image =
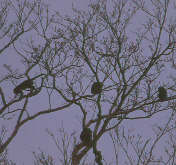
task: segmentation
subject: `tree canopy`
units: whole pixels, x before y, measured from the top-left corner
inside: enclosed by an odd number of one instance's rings
[[[126,156],[126,160],[127,164],[142,164],[161,163],[161,164],[174,162],[175,154],[175,142],[172,140],[175,135],[175,118],[176,78],[175,74],[176,68],[176,27],[174,15],[176,15],[176,2],[169,0],[133,0],[129,1],[125,0],[98,0],[89,4],[87,11],[83,11],[73,7],[73,16],[64,16],[57,12],[53,13],[42,1],[38,0],[30,1],[24,0],[5,0],[1,2],[0,11],[0,56],[1,60],[0,87],[0,124],[8,120],[13,120],[13,129],[6,137],[6,132],[4,127],[2,127],[0,142],[0,161],[6,161],[5,157],[7,149],[23,125],[43,115],[54,114],[59,111],[65,111],[69,109],[71,114],[75,109],[81,117],[81,124],[82,130],[88,130],[88,132],[83,132],[81,138],[78,134],[74,137],[72,149],[69,153],[69,157],[62,164],[68,164],[77,165],[81,163],[86,164],[83,160],[88,153],[92,148],[95,157],[93,162],[100,165],[106,162],[104,158],[98,142],[105,134],[109,134],[114,145],[114,155],[117,164],[121,162],[117,155],[117,145],[121,147]],[[141,137],[134,138],[131,134],[126,135],[122,130],[124,121],[129,121],[134,122],[138,120],[152,119],[156,115],[160,115],[163,111],[168,114],[164,126],[161,126],[162,120],[158,122],[156,137],[150,145],[151,139],[145,141],[141,141]],[[169,145],[170,151],[166,150],[167,158],[160,160],[154,156],[153,150],[164,135],[169,136],[171,145]],[[128,155],[127,142],[131,145],[136,154],[135,159],[133,159]],[[44,152],[40,155],[34,154],[36,160],[36,164],[44,164]],[[45,100],[43,105],[39,105],[35,107],[36,111],[32,111],[35,100]],[[164,97],[160,91],[159,87],[165,88]],[[52,165],[51,157],[47,157],[47,163]],[[9,58],[8,63],[2,62]],[[139,144],[144,144],[141,149]],[[89,144],[84,143],[88,140]],[[90,140],[89,135],[92,136]]]

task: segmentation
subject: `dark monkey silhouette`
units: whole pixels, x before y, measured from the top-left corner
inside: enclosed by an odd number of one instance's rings
[[[159,87],[158,90],[158,96],[161,101],[163,101],[167,99],[167,92],[165,88],[163,87]]]
[[[35,89],[35,88],[33,84],[33,80],[34,80],[39,77],[43,75],[44,74],[40,74],[40,75],[34,77],[30,79],[24,81],[17,86],[15,87],[13,91],[15,95],[21,94],[21,97],[23,95],[23,91],[26,90],[28,90],[29,89],[32,94],[33,89],[34,91]]]
[[[35,88],[33,85],[33,80],[29,79],[30,80],[26,80],[24,81],[15,88],[14,89],[14,94],[16,94],[16,95],[20,93],[21,94],[23,94],[23,90],[30,89],[31,93]]]
[[[94,94],[98,94],[102,92],[103,83],[101,82],[97,82],[93,83],[93,84],[91,88],[91,93]]]
[[[81,133],[80,136],[81,141],[86,145],[88,146],[92,145],[92,132],[90,128],[85,127]]]

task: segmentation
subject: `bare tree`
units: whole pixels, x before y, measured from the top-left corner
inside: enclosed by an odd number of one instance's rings
[[[110,136],[112,140],[113,143],[115,156],[116,160],[115,164],[122,164],[120,163],[133,165],[135,164],[138,165],[142,164],[147,165],[169,164],[174,164],[175,158],[176,158],[175,151],[175,141],[173,141],[174,138],[176,133],[175,128],[176,128],[174,123],[176,113],[174,111],[170,116],[168,120],[164,123],[157,124],[153,126],[153,135],[149,137],[145,138],[138,134],[137,136],[133,129],[133,131],[127,130],[123,127],[114,129],[110,132]],[[123,155],[123,160],[119,157]],[[156,152],[156,151],[160,151],[161,152]]]
[[[137,0],[128,1],[122,0],[112,0],[110,5],[108,0],[99,0],[95,3],[91,3],[87,12],[78,10],[73,8],[74,14],[74,18],[66,17],[62,17],[58,12],[54,14],[50,14],[49,9],[40,2],[29,3],[16,1],[21,5],[12,4],[12,8],[15,9],[17,20],[16,24],[18,28],[13,28],[3,34],[3,36],[9,33],[12,29],[16,29],[19,33],[13,33],[18,36],[11,35],[8,43],[3,46],[0,53],[12,46],[18,57],[22,59],[22,63],[27,69],[22,73],[16,73],[12,67],[8,65],[3,65],[9,73],[0,79],[1,86],[7,81],[14,85],[18,79],[33,80],[34,86],[24,86],[24,81],[19,80],[18,84],[14,88],[15,93],[13,98],[7,96],[3,87],[0,88],[0,94],[2,102],[0,112],[1,119],[4,120],[10,117],[16,118],[16,124],[10,136],[1,144],[0,153],[4,151],[16,135],[23,124],[38,117],[38,116],[66,109],[73,107],[77,107],[82,116],[82,130],[88,129],[90,132],[89,144],[86,144],[83,136],[80,137],[82,141],[78,142],[79,136],[73,148],[71,159],[72,165],[78,165],[85,155],[92,149],[95,156],[95,162],[100,165],[103,164],[103,156],[97,144],[103,135],[112,130],[119,127],[125,120],[135,121],[138,119],[144,119],[151,118],[160,112],[172,110],[176,97],[174,93],[176,84],[175,77],[170,71],[175,71],[176,29],[175,21],[171,16],[169,10],[174,12],[175,2],[168,0],[154,0],[149,1]],[[46,109],[39,109],[33,114],[30,110],[30,101],[33,97],[37,97],[43,92],[47,94],[48,106]],[[165,95],[162,99],[158,98],[158,88],[161,87],[166,90]],[[61,102],[54,109],[50,101],[52,97]],[[152,155],[143,160],[141,158],[138,162],[149,163],[152,159]],[[13,108],[16,104],[20,107],[16,109]],[[29,32],[30,37],[26,36],[26,32]],[[19,88],[22,94],[18,96]],[[7,5],[4,10],[7,12]],[[95,87],[100,88],[95,91]],[[161,79],[165,76],[165,80]],[[129,159],[132,165],[133,162]]]
[[[54,21],[54,16],[49,14],[48,7],[40,1],[35,1],[31,2],[25,1],[13,1],[14,3],[11,2],[9,7],[8,4],[4,7],[2,5],[2,12],[4,12],[4,18],[2,14],[2,21],[8,23],[6,19],[5,19],[8,12],[7,8],[11,8],[12,14],[16,14],[16,20],[15,25],[17,26],[12,26],[12,29],[7,32],[3,33],[3,27],[5,23],[2,26],[2,30],[3,36],[9,38],[9,42],[2,47],[1,55],[7,48],[12,48],[16,54],[16,57],[20,59],[21,67],[25,66],[25,69],[21,69],[21,72],[14,69],[15,66],[11,66],[7,64],[3,64],[7,72],[6,75],[1,75],[1,79],[0,81],[1,85],[0,89],[1,103],[0,114],[1,120],[16,119],[16,123],[12,132],[10,136],[4,139],[0,147],[0,153],[2,153],[13,139],[18,132],[21,126],[27,122],[34,119],[39,116],[43,114],[52,113],[57,111],[62,110],[72,105],[74,103],[66,97],[61,90],[63,88],[57,86],[56,80],[58,81],[64,77],[65,72],[75,65],[66,61],[66,60],[70,55],[66,54],[68,50],[67,45],[70,42],[64,43],[58,40],[64,40],[61,34],[56,37],[55,34],[54,27],[56,30],[56,25]],[[47,89],[45,91],[48,95],[49,104],[46,109],[37,111],[34,115],[30,111],[31,108],[29,103],[31,99],[35,96],[36,97],[41,93],[43,89]],[[51,108],[51,104],[50,101],[54,91],[59,95],[54,97],[59,99],[60,95],[64,100],[61,105],[55,108]],[[6,92],[4,87],[7,82],[11,83],[11,89],[10,93]],[[51,30],[53,33],[50,37],[50,32]],[[9,58],[14,59],[14,55]],[[19,32],[20,36],[16,36]],[[18,108],[15,108],[16,104]]]

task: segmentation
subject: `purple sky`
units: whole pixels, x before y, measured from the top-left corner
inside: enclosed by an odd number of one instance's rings
[[[11,159],[15,161],[19,165],[30,165],[33,163],[33,159],[32,152],[36,151],[40,148],[50,154],[56,156],[55,152],[56,152],[55,144],[46,132],[46,128],[57,134],[58,129],[61,127],[62,123],[68,132],[72,132],[75,130],[81,129],[81,124],[80,113],[75,111],[70,112],[69,110],[64,110],[54,114],[44,115],[24,125],[20,130],[17,135],[9,146],[9,155]],[[77,8],[86,9],[89,1],[81,0],[65,0],[61,1],[57,0],[47,0],[53,10],[57,10],[64,15],[72,15],[71,7],[73,1]],[[128,126],[128,129],[136,129],[136,133],[139,133],[148,137],[152,136],[151,132],[151,127],[153,124],[153,122],[150,122],[150,119],[144,119],[133,122],[133,121],[127,122],[129,121],[124,121],[124,125]],[[109,142],[109,137],[105,134],[100,141],[103,147],[102,153],[106,160],[112,160],[112,156],[109,151],[111,150],[112,146]],[[13,64],[14,62],[11,57],[7,56],[1,56],[0,69],[4,63]],[[165,121],[165,119],[168,114],[166,113],[161,113],[160,116],[154,116],[151,120],[154,121],[161,121],[159,120]],[[12,121],[8,121],[10,123],[6,122],[7,127],[10,131]],[[40,103],[36,102],[38,103],[33,103],[34,111]],[[41,105],[46,101],[41,100]],[[79,135],[80,131],[77,131],[77,135]],[[15,63],[18,64],[18,62]],[[138,20],[139,21],[140,17]]]
[[[34,151],[38,151],[39,147],[44,151],[51,154],[56,156],[55,152],[56,152],[55,144],[46,132],[46,128],[57,134],[59,128],[61,127],[62,123],[68,132],[72,132],[78,128],[82,129],[81,128],[80,120],[78,120],[80,114],[74,112],[74,110],[71,114],[69,111],[61,111],[54,114],[44,115],[24,125],[18,133],[17,135],[9,146],[9,155],[11,159],[15,161],[18,165],[31,165],[33,162],[33,156],[32,152]],[[59,12],[64,15],[72,15],[72,11],[71,9],[72,5],[72,1],[78,8],[82,9],[86,9],[87,7],[88,1],[76,0],[62,0],[64,1],[56,0],[48,0],[44,2],[46,2],[50,5],[50,9],[52,9]],[[0,61],[1,66],[5,63],[13,65],[14,61],[11,57],[7,56],[1,56],[1,63]],[[37,107],[38,101],[37,104],[33,103],[34,111],[38,108]],[[10,129],[12,120],[5,126],[9,126],[9,131]],[[43,104],[45,100],[41,100],[41,104]],[[16,68],[18,65],[18,61],[15,65]],[[13,58],[16,59],[16,57]],[[78,134],[80,133],[79,131]]]

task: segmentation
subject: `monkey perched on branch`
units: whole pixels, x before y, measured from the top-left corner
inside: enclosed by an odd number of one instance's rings
[[[17,86],[15,87],[13,91],[15,95],[21,94],[19,95],[23,96],[23,92],[24,90],[28,90],[29,88],[31,94],[35,89],[34,85],[33,84],[33,80],[43,75],[44,74],[40,74],[40,75],[34,77],[30,79],[24,81]]]
[[[15,88],[14,87],[14,91],[13,91],[15,95],[16,93],[16,95],[20,93],[22,95],[23,94],[23,90],[30,89],[31,93],[35,88],[33,85],[33,80],[29,79],[30,80],[26,80],[24,81]]]
[[[163,87],[159,87],[158,90],[158,96],[161,101],[163,101],[167,99],[167,92],[165,88]]]
[[[91,146],[92,144],[92,132],[90,128],[85,127],[81,133],[80,136],[81,141],[87,146]]]
[[[98,94],[102,92],[103,83],[101,82],[97,82],[93,83],[93,84],[91,88],[91,93],[94,94]]]

